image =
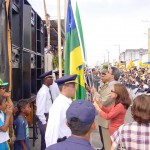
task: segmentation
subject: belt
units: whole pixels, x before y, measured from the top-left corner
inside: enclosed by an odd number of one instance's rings
[[[65,135],[63,138],[58,138],[57,143],[65,141],[67,138]]]

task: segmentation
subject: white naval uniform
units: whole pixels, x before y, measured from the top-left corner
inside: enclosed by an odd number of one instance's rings
[[[72,100],[61,94],[59,94],[59,95],[55,100],[49,112],[49,117],[47,126],[45,136],[46,147],[47,147],[53,144],[57,143],[58,138],[63,138],[64,136],[69,137],[71,135],[71,131],[69,127],[66,124],[66,112],[68,108],[72,102]]]
[[[43,125],[46,124],[46,118],[44,114],[44,113],[48,113],[50,109],[50,108],[52,105],[52,103],[49,91],[49,87],[47,87],[47,86],[43,84],[39,91],[38,91],[36,99],[36,108],[37,106],[36,115],[37,115],[39,120],[41,121]]]
[[[51,87],[49,87],[53,98],[53,102],[56,98],[56,96],[57,98],[60,93],[60,92],[57,82],[56,84],[54,80],[52,85],[49,86]]]

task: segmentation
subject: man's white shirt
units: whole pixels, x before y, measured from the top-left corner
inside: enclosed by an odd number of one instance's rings
[[[53,83],[50,87],[49,87],[54,101],[56,98],[56,96],[57,98],[60,93],[59,86],[58,88],[57,82],[56,84],[54,80]]]
[[[43,84],[39,91],[38,91],[36,99],[36,105],[37,107],[36,114],[38,117],[38,119],[43,123],[41,124],[46,124],[46,118],[44,114],[44,113],[48,113],[50,109],[50,108],[52,105],[52,103],[49,91],[49,87],[47,87],[47,86]]]
[[[66,124],[66,112],[68,108],[72,102],[72,100],[61,94],[59,94],[59,95],[55,100],[51,108],[50,109],[49,113],[49,117],[46,130],[45,137],[46,147],[48,147],[50,145],[57,143],[58,138],[63,138],[64,136],[69,137],[71,135],[71,131],[69,127]]]

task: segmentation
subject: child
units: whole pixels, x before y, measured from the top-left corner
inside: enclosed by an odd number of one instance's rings
[[[0,150],[9,150],[9,147],[7,142],[9,139],[9,135],[7,131],[9,127],[10,119],[11,119],[12,111],[11,107],[7,106],[6,99],[6,98],[0,95]],[[3,111],[1,110],[5,110],[5,114]]]
[[[125,86],[121,84],[117,83],[119,84],[114,84],[114,86],[112,88],[110,97],[114,100],[114,104],[108,108],[107,108],[103,106],[102,105],[99,100],[96,100],[94,103],[95,108],[96,108],[99,113],[100,116],[105,119],[110,120],[109,130],[110,136],[124,123],[124,119],[125,117],[126,111],[130,105],[131,101],[129,95],[129,94]]]
[[[6,92],[6,86],[9,84],[5,82],[4,84],[0,78],[0,95],[6,98],[7,102],[7,106],[8,105],[11,107],[12,111],[14,107],[11,99],[10,98],[10,93],[8,92]],[[9,122],[9,127],[8,131],[10,139],[8,142],[10,149],[13,149],[13,144],[15,139],[13,127],[13,115],[11,115],[11,118]],[[4,112],[5,115],[5,107],[2,111]]]
[[[26,116],[30,114],[31,111],[30,104],[28,101],[24,100],[19,100],[17,104],[18,112],[19,113],[17,118],[15,119],[14,124],[14,128],[15,132],[16,140],[14,144],[14,149],[17,150],[30,150],[29,141],[29,133],[28,124],[26,118]]]

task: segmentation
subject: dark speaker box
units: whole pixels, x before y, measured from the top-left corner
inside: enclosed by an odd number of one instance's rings
[[[23,63],[22,67],[23,75],[23,98],[25,99],[30,98],[31,94],[31,54],[27,52],[23,51]]]

